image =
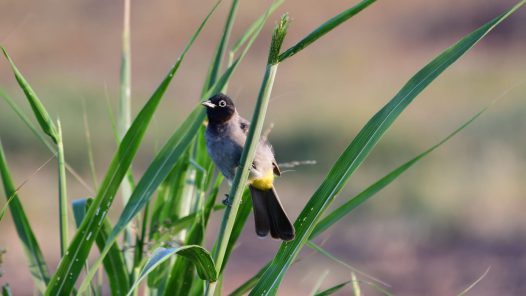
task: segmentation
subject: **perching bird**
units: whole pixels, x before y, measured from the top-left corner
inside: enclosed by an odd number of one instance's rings
[[[286,241],[294,239],[295,231],[281,204],[273,185],[274,175],[280,176],[280,171],[273,154],[272,148],[266,139],[262,138],[258,144],[248,180],[252,199],[256,231],[257,235],[263,237],[270,233],[273,238],[278,238]],[[250,123],[239,115],[232,100],[227,96],[220,93],[201,103],[207,108],[208,124],[205,136],[208,151],[212,159],[227,180],[232,181],[239,166],[242,152],[245,144]]]

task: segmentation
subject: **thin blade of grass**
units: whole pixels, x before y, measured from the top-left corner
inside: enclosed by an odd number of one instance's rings
[[[349,281],[345,282],[344,282],[330,288],[315,294],[315,296],[326,296],[331,295],[335,293],[351,282]],[[361,294],[357,294],[355,293],[356,296],[358,296]]]
[[[52,139],[54,143],[57,143],[57,138],[58,134],[55,126],[48,113],[42,104],[40,100],[34,91],[18,69],[8,54],[5,48],[1,47],[4,55],[10,64],[13,72],[18,83],[21,88],[25,94],[37,120],[39,123],[43,131]]]
[[[9,206],[9,205],[13,199],[14,199],[15,195],[10,196],[12,197],[8,197],[6,202],[0,211],[0,222],[2,221]]]
[[[126,294],[129,288],[128,274],[125,261],[122,253],[117,243],[114,243],[104,260],[103,265],[108,281],[110,287],[111,295],[122,296]],[[79,227],[84,219],[87,211],[93,201],[92,199],[81,199],[73,202],[72,205],[77,227]],[[112,228],[111,224],[107,216],[104,220],[102,228],[95,239],[99,250],[103,248],[106,240]]]
[[[310,236],[310,239],[312,239],[329,228],[348,214],[395,180],[402,174],[416,163],[447,142],[457,134],[463,130],[485,112],[490,106],[487,106],[480,111],[439,142],[420,154],[398,167],[358,194],[350,199],[319,221]]]
[[[8,104],[11,108],[23,122],[33,133],[53,154],[53,155],[57,155],[57,149],[52,146],[43,134],[44,133],[40,132],[20,109],[12,99],[12,98],[7,95],[4,90],[0,89],[0,95]],[[87,184],[73,168],[66,162],[65,164],[66,168],[75,179],[91,193],[95,191]]]
[[[401,113],[413,100],[422,91],[438,76],[494,28],[526,2],[524,0],[500,16],[492,20],[463,38],[457,43],[442,53],[411,78],[395,97],[378,112],[371,119],[362,129],[337,161],[321,185],[313,195],[295,222],[296,236],[294,241],[283,243],[272,263],[249,295],[268,295],[268,291],[277,288],[284,274],[288,269],[299,252],[310,236],[318,220],[344,186],[347,180],[365,159],[383,135]]]
[[[333,261],[343,266],[348,269],[372,280],[381,284],[385,286],[390,286],[390,285],[373,276],[366,273],[337,258],[337,257],[321,247],[311,241],[308,241],[307,244],[309,247],[319,253]]]
[[[49,142],[45,137],[33,124],[24,113],[17,105],[9,95],[2,89],[0,89],[0,95],[4,100],[25,124],[25,125],[29,127],[33,134],[39,138],[42,143],[54,154],[56,154],[56,150]]]
[[[237,53],[237,52],[258,29],[261,25],[265,23],[269,15],[273,14],[284,2],[286,0],[275,0],[271,5],[268,11],[261,15],[257,20],[252,23],[241,37],[235,42],[230,51],[233,54]]]
[[[119,104],[117,120],[117,136],[120,142],[125,135],[131,124],[131,56],[130,33],[130,0],[124,0],[124,7],[122,39],[120,76],[120,89]],[[127,266],[132,268],[134,259],[133,249],[130,247],[134,244],[133,240],[134,238],[133,231],[130,227],[126,227],[124,234],[124,250]],[[131,165],[128,172],[128,177],[121,185],[121,195],[124,206],[126,205],[131,195],[132,190],[134,186],[133,177]]]
[[[208,72],[204,85],[203,84],[202,96],[215,84],[220,71],[222,62],[233,26],[238,5],[238,0],[233,0],[232,2],[222,35],[217,47]]]
[[[221,273],[223,272],[230,257],[233,251],[236,246],[237,241],[240,236],[252,209],[252,203],[249,191],[245,190],[244,194],[243,194],[239,209],[236,217],[227,248],[226,252],[225,252],[223,268],[221,269]]]
[[[196,266],[199,276],[203,279],[209,281],[215,281],[217,278],[217,274],[215,270],[214,263],[209,253],[203,248],[197,245],[190,245],[177,248],[160,248],[156,249],[142,270],[138,278],[134,283],[128,293],[130,296],[143,279],[154,269],[173,255],[176,254],[184,257],[191,261]],[[176,291],[172,291],[173,294]]]
[[[318,278],[315,283],[310,294],[308,295],[312,296],[316,295],[321,286],[329,274],[329,270],[324,270]]]
[[[2,296],[12,296],[12,294],[11,290],[9,286],[9,284],[6,284],[2,286]]]
[[[90,127],[89,125],[86,107],[85,102],[86,101],[82,100],[83,114],[83,120],[87,150],[88,162],[94,188],[95,188],[96,191],[98,187],[98,180],[96,172],[95,163],[93,153],[93,147],[91,137]]]
[[[43,293],[49,281],[49,275],[47,266],[41,250],[35,236],[17,193],[11,177],[10,171],[7,164],[1,142],[0,143],[0,173],[4,188],[6,199],[9,201],[8,204],[15,227],[22,244],[22,248],[28,259],[29,267],[35,286],[40,293]]]
[[[358,4],[346,10],[327,21],[309,34],[296,44],[281,54],[278,59],[280,63],[281,62],[290,57],[296,54],[313,43],[326,34],[332,30],[360,12],[367,7],[375,2],[377,0],[364,0]]]
[[[474,282],[460,293],[456,296],[463,296],[467,294],[470,291],[480,282],[484,279],[489,272],[490,271],[490,267],[488,267],[484,273]]]
[[[61,126],[60,119],[57,122],[57,136],[56,143],[57,141],[58,159],[58,172],[59,180],[58,184],[59,190],[59,214],[60,236],[60,244],[61,256],[63,256],[66,250],[69,241],[68,236],[69,236],[68,227],[68,217],[67,210],[68,206],[67,189],[66,173],[65,164],[65,159],[63,143],[63,139]]]
[[[270,62],[275,61],[287,31],[288,18],[285,14],[274,30],[270,47],[268,62],[256,103],[247,137],[237,170],[228,196],[231,204],[231,206],[225,209],[214,252],[214,257],[216,264],[217,272],[220,273],[223,268],[230,240],[235,223],[246,184],[262,131],[264,121],[270,98],[270,96],[277,70],[278,64],[271,64]],[[207,295],[211,296],[215,294],[216,284],[211,284],[207,286]],[[267,10],[267,17],[270,10]]]

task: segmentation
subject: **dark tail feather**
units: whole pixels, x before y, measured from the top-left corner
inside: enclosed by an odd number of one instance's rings
[[[260,190],[251,186],[249,186],[251,193],[254,213],[256,232],[258,236],[266,236],[269,232],[273,238],[278,238],[286,241],[294,239],[295,231],[293,226],[286,214],[281,204],[274,188],[267,190]]]

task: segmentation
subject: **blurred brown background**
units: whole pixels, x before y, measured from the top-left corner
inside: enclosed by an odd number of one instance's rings
[[[400,164],[434,144],[491,101],[506,93],[503,99],[479,120],[323,235],[324,247],[344,261],[391,284],[387,289],[397,295],[456,295],[475,280],[491,265],[491,271],[470,295],[526,295],[526,152],[526,60],[526,12],[524,8],[493,32],[421,94],[400,118],[348,184],[336,203],[342,202]],[[295,168],[278,180],[277,187],[291,216],[295,218],[337,157],[367,120],[419,69],[444,49],[466,34],[512,5],[515,1],[480,0],[434,1],[399,0],[377,2],[350,21],[280,66],[266,122],[276,124],[271,136],[279,161],[316,160],[316,165]],[[82,123],[82,100],[86,101],[98,173],[102,177],[115,148],[106,101],[110,100],[115,111],[118,90],[123,1],[59,1],[1,0],[0,5],[0,40],[36,91],[54,118],[60,117],[64,129],[67,160],[89,180],[86,143]],[[132,1],[132,46],[133,104],[135,113],[157,86],[214,1]],[[147,166],[153,155],[196,103],[230,2],[226,0],[191,50],[158,111],[134,165],[137,176]],[[357,1],[308,1],[288,0],[273,16],[231,83],[228,92],[238,102],[241,113],[249,118],[262,77],[272,25],[282,12],[289,12],[293,20],[284,47],[290,46],[321,23]],[[59,253],[56,168],[53,162],[30,179],[19,193],[51,268],[56,268]],[[52,155],[32,134],[2,100],[0,106],[0,134],[16,184],[20,184]],[[250,219],[226,274],[225,290],[229,292],[258,270],[276,252],[278,241],[256,239]],[[305,248],[305,260],[293,266],[287,274],[279,295],[305,295],[311,290],[317,278],[326,270],[331,270],[322,288],[350,279],[350,271]],[[0,248],[7,249],[1,269],[0,285],[9,282],[15,295],[32,294],[30,275],[9,213],[0,224]],[[232,41],[267,7],[269,1],[241,1]],[[5,60],[0,59],[0,83],[30,115],[25,99],[16,84]],[[90,192],[69,176],[69,195],[71,199],[86,197]],[[366,295],[379,294],[373,288],[363,285]],[[209,243],[216,237],[215,228],[208,233]],[[339,294],[348,296],[352,291],[347,287]]]

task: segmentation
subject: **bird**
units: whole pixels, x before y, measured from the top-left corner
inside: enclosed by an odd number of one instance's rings
[[[274,187],[273,183],[275,176],[280,176],[281,172],[275,159],[272,147],[266,137],[262,137],[257,146],[254,160],[250,169],[248,181],[253,207],[256,233],[259,237],[265,237],[270,233],[271,237],[285,241],[294,240],[295,230],[283,207]],[[206,107],[208,122],[205,133],[205,138],[207,150],[214,163],[230,184],[234,178],[237,169],[240,165],[240,161],[250,125],[250,122],[239,115],[232,99],[223,93],[217,93],[201,104]]]

